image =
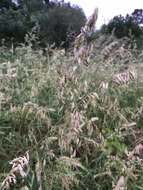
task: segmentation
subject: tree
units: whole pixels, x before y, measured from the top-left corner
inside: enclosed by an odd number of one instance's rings
[[[9,9],[2,9],[0,12],[0,39],[6,39],[6,42],[10,43],[11,39],[13,39],[13,41],[17,43],[22,42],[24,41],[24,37],[27,32],[31,30],[34,25],[34,24],[31,20],[29,16],[27,11],[23,9],[17,8],[16,5],[14,6],[16,7],[14,10],[10,5]]]
[[[42,45],[46,45],[48,43],[54,43],[58,47],[62,45],[64,47],[68,47],[70,43],[74,39],[72,35],[69,35],[74,33],[75,35],[79,34],[81,27],[85,24],[86,18],[83,11],[77,6],[71,6],[70,3],[64,3],[64,1],[59,1],[61,2],[56,1],[42,0],[15,0],[14,3],[10,0],[1,0],[0,3],[1,8],[0,11],[0,39],[5,38],[9,43],[12,38],[14,41],[19,43],[24,41],[25,34],[31,31],[32,27],[37,26],[39,32],[38,34]],[[12,6],[16,6],[13,10]]]
[[[132,16],[133,19],[136,24],[139,25],[143,24],[143,9],[135,9],[131,16]]]
[[[109,23],[107,26],[107,28],[106,32],[111,34],[114,30],[114,34],[119,38],[123,37],[125,34],[125,24],[124,26],[125,21],[124,17],[121,15],[117,16],[115,16]]]
[[[45,8],[46,8],[43,2],[43,0],[18,0],[17,3],[18,3],[18,7],[21,9],[27,9],[27,10],[30,15],[34,13],[35,12],[43,10]]]
[[[85,24],[86,18],[83,11],[77,6],[73,7],[68,3],[58,3],[57,6],[55,6],[51,8],[47,9],[49,10],[43,14],[38,18],[40,27],[40,38],[42,42],[42,44],[51,43],[56,43],[54,44],[58,47],[62,45],[62,47],[67,47],[71,44],[70,43],[75,39],[71,37],[70,39],[68,38],[70,33],[75,33],[73,34],[78,35],[80,32],[81,27]]]
[[[121,16],[123,15],[116,16],[111,20],[107,26],[107,28],[106,33],[110,33],[111,34],[114,30],[114,33],[117,38],[121,38],[127,36],[125,37],[130,37],[130,34],[132,34],[136,40],[138,38],[143,34],[143,31],[141,25],[143,22],[143,10],[141,9],[137,9],[130,15],[127,14],[126,17]]]
[[[12,0],[1,0],[0,3],[0,9],[6,9],[15,8],[16,7],[14,3],[13,4]]]

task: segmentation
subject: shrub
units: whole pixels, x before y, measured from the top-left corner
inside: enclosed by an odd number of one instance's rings
[[[64,4],[57,5],[57,6],[53,8],[49,8],[48,11],[43,14],[38,18],[40,26],[40,37],[41,43],[45,44],[49,42],[50,43],[56,43],[54,44],[58,47],[61,46],[66,48],[70,46],[71,42],[73,42],[76,35],[78,35],[80,32],[81,27],[85,24],[86,18],[82,10],[77,6],[72,6],[69,4],[64,3]]]

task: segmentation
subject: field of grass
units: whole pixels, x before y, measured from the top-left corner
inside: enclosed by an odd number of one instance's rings
[[[0,48],[1,52],[0,61],[0,189],[21,190],[139,190],[143,189],[143,92],[143,67],[142,54],[135,58],[135,51],[130,53],[129,49],[123,49],[120,41],[113,41],[112,37],[102,36],[94,41],[92,54],[88,65],[77,62],[72,52],[64,52],[48,46],[43,55],[42,50],[32,50],[31,35],[27,41],[26,45],[22,45],[18,48],[9,50],[3,46]]]

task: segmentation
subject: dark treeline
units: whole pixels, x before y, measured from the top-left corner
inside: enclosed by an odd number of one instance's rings
[[[118,38],[128,37],[131,38],[135,39],[137,43],[137,47],[143,49],[143,9],[135,9],[133,13],[131,15],[127,14],[124,18],[122,15],[116,16],[112,19],[110,21],[108,24],[109,25],[103,25],[101,29],[101,32],[105,34],[110,34],[114,33],[114,35]]]
[[[1,0],[0,3],[0,42],[4,38],[9,46],[12,43],[16,44],[24,42],[24,38],[26,34],[31,31],[34,26],[36,26],[37,32],[37,36],[39,37],[39,41],[42,46],[44,46],[48,43],[52,44],[54,42],[57,47],[61,46],[66,48],[70,45],[76,35],[80,33],[80,28],[85,24],[86,20],[85,14],[81,8],[77,6],[71,6],[70,3],[66,3],[63,1],[36,0],[8,0]]]
[[[57,0],[11,0],[0,0],[0,42],[2,42],[2,39],[5,39],[7,45],[11,45],[13,42],[15,46],[20,43],[23,43],[25,38],[26,33],[31,32],[32,28],[36,26],[36,35],[39,39],[39,43],[42,47],[46,47],[46,44],[52,44],[54,43],[56,47],[62,47],[67,48],[71,45],[75,38],[80,32],[81,27],[86,23],[86,17],[82,9],[78,6],[73,6],[69,3],[65,3],[64,0],[59,1]],[[135,9],[133,13],[124,17],[122,15],[116,16],[112,19],[110,21],[107,25],[103,25],[99,31],[103,34],[114,34],[117,38],[121,38],[125,37],[134,38],[137,43],[137,47],[141,49],[143,48],[143,9]]]

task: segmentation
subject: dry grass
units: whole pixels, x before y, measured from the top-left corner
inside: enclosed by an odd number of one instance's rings
[[[143,142],[142,133],[143,88],[142,87],[142,63],[137,63],[135,50],[130,48],[129,45],[123,47],[123,41],[116,41],[113,36],[109,37],[102,36],[93,42],[93,50],[90,44],[86,44],[86,32],[92,31],[97,18],[97,8],[94,13],[81,31],[81,35],[77,37],[74,50],[75,58],[70,52],[66,53],[62,50],[54,50],[52,46],[48,48],[43,56],[41,51],[33,51],[32,46],[31,37],[27,38],[26,44],[16,49],[15,55],[10,54],[4,50],[8,56],[2,58],[4,59],[0,65],[0,80],[1,84],[0,89],[0,143],[1,147],[0,156],[0,175],[1,189],[7,188],[16,190],[18,189],[59,190],[64,189],[69,190],[73,189],[82,190],[92,189],[103,190],[112,190],[124,189],[137,190],[143,188],[142,181],[143,172],[142,159]],[[10,159],[13,166],[11,170],[8,163]],[[125,63],[126,58],[130,61]],[[85,51],[81,54],[81,49]],[[28,152],[26,156],[21,156]],[[49,56],[49,51],[52,52]]]

